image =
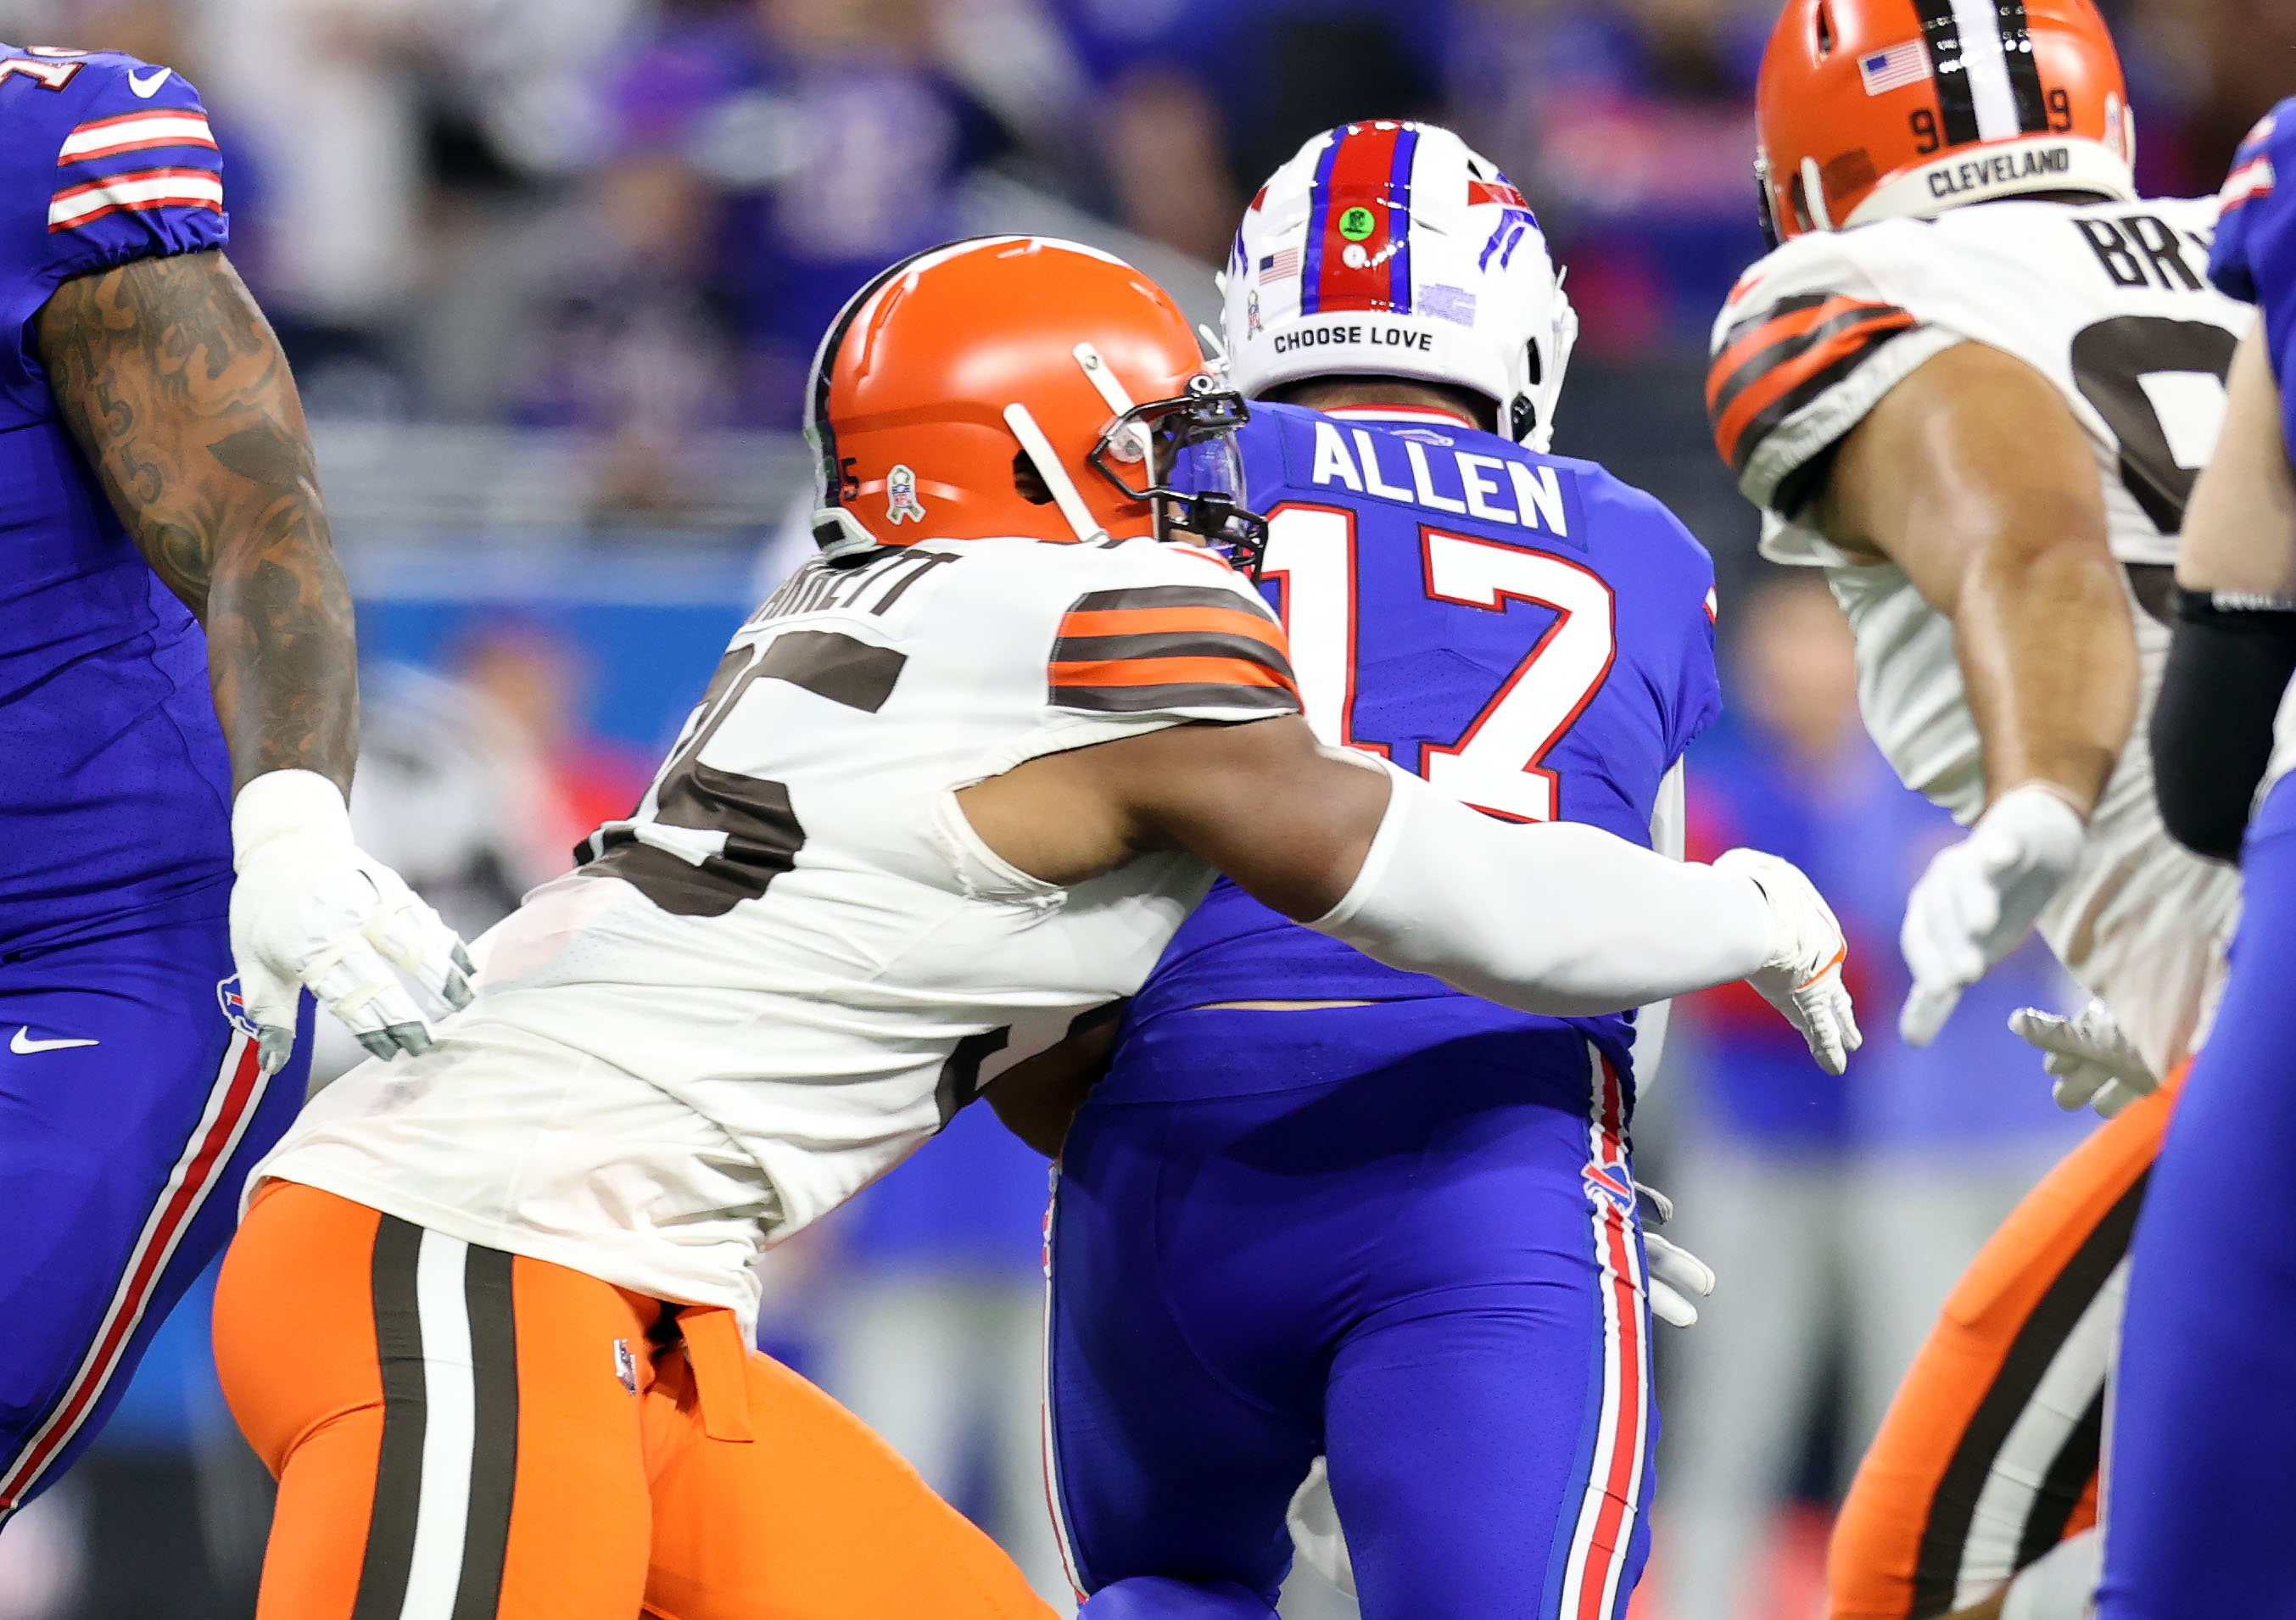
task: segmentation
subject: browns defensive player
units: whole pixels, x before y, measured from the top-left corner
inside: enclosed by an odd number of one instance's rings
[[[1747,273],[1717,323],[1708,398],[1718,446],[1765,517],[1764,553],[1781,563],[1825,568],[1856,635],[1867,725],[1906,781],[1954,812],[1971,831],[1938,856],[1910,896],[1903,944],[1915,982],[1902,1025],[1916,1043],[1935,1035],[1962,991],[2037,926],[2097,1002],[2073,1021],[2019,1015],[2059,1077],[2059,1100],[2115,1112],[2182,1065],[2202,1034],[2237,896],[2237,875],[2179,849],[2161,830],[2144,750],[2125,747],[2157,683],[2168,638],[2161,620],[2186,498],[2222,421],[2226,366],[2251,316],[2206,282],[2214,200],[2137,200],[2131,173],[2135,127],[2112,39],[2089,0],[1792,0],[1772,40],[1760,86],[1760,186],[1777,250]],[[1833,1612],[1845,1620],[1909,1620],[1994,1599],[2014,1574],[2093,1521],[2105,1370],[2117,1332],[2126,1248],[2169,1101],[2164,1094],[2131,1106],[2055,1171],[1987,1248],[1952,1299],[1860,1470],[1833,1546]],[[2095,1560],[2082,1542],[2030,1576],[2030,1594],[2054,1577],[2085,1603]]]

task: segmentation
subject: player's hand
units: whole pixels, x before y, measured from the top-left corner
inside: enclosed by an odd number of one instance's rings
[[[1643,1224],[1650,1305],[1652,1314],[1677,1329],[1694,1326],[1700,1317],[1693,1299],[1710,1297],[1716,1285],[1715,1272],[1694,1255],[1649,1230],[1652,1226],[1672,1221],[1674,1211],[1671,1200],[1657,1189],[1636,1181],[1634,1187],[1641,1200],[1650,1206],[1651,1215]]]
[[[1734,872],[1751,880],[1767,899],[1776,923],[1778,943],[1768,963],[1746,980],[1802,1034],[1819,1066],[1833,1076],[1846,1072],[1848,1054],[1863,1044],[1850,998],[1841,978],[1848,950],[1839,922],[1808,879],[1792,863],[1759,851],[1734,848],[1713,862],[1716,870]]]
[[[1646,1229],[1644,1235],[1650,1307],[1653,1315],[1677,1329],[1693,1327],[1700,1319],[1695,1299],[1711,1296],[1716,1285],[1715,1273],[1697,1256]]]
[[[2158,1089],[2159,1080],[2102,1001],[2094,999],[2070,1019],[2030,1007],[2018,1010],[2008,1019],[2012,1031],[2044,1053],[2044,1068],[2054,1078],[2053,1094],[2059,1107],[2071,1112],[2087,1105],[2105,1118],[2112,1117],[2135,1100]]]
[[[1351,1598],[1357,1595],[1350,1555],[1330,1488],[1325,1458],[1319,1456],[1314,1461],[1306,1479],[1295,1493],[1287,1510],[1287,1523],[1298,1557],[1332,1585]]]
[[[2083,815],[2052,786],[2032,781],[2007,791],[1985,812],[1964,839],[1938,853],[1909,895],[1900,945],[1914,982],[1899,1019],[1903,1037],[1914,1046],[1927,1046],[1942,1028],[1964,990],[2019,945],[2073,869],[2087,832]]]
[[[432,1043],[430,1024],[391,969],[395,964],[447,1008],[469,1003],[472,964],[460,940],[393,871],[363,854],[354,843],[343,795],[325,776],[299,770],[266,773],[251,780],[237,797],[233,817],[236,880],[230,907],[231,942],[247,1011],[259,1027],[260,1063],[265,1074],[277,1073],[291,1055],[299,989],[305,986],[378,1058],[421,1052]]]

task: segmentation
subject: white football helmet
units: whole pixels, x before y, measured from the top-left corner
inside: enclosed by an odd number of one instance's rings
[[[1465,388],[1496,402],[1498,431],[1538,452],[1550,446],[1554,413],[1578,326],[1531,208],[1499,169],[1447,129],[1409,122],[1377,121],[1349,125],[1313,137],[1267,181],[1245,214],[1223,278],[1226,340],[1234,384],[1249,397],[1305,378],[1390,374]]]

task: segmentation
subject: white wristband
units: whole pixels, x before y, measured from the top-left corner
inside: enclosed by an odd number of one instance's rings
[[[347,843],[353,842],[345,796],[332,780],[317,773],[298,769],[268,772],[251,779],[239,792],[233,806],[232,823],[235,866],[260,847],[280,837],[293,834],[316,835]]]

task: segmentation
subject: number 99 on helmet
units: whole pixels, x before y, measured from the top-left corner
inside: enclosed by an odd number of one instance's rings
[[[1773,245],[1812,231],[1841,229],[1890,217],[1931,217],[1955,206],[2042,192],[2133,200],[2135,129],[2120,63],[2108,29],[2090,0],[1788,0],[1767,51],[1758,94],[1758,177],[1764,227]]]

